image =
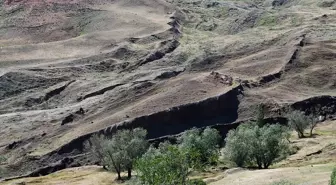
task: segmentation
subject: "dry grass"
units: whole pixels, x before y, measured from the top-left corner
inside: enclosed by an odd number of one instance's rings
[[[53,173],[49,175],[40,177],[24,178],[10,181],[6,182],[0,183],[2,185],[9,185],[18,183],[23,182],[27,185],[85,185],[113,185],[118,183],[114,181],[116,177],[115,174],[104,171],[103,172],[101,167],[93,166],[87,166],[85,167],[73,168],[60,171]]]
[[[292,141],[292,145],[301,149],[298,152],[279,164],[276,164],[275,167],[283,167],[302,166],[312,164],[320,164],[331,163],[336,162],[336,121],[329,121],[319,124],[315,130],[315,135],[313,138],[309,138],[297,139],[297,136],[293,132]],[[308,133],[305,134],[308,135]]]
[[[210,183],[210,185],[267,185],[273,182],[281,180],[288,180],[296,184],[301,184],[306,183],[312,185],[327,185],[332,170],[335,164],[324,164],[320,165],[314,165],[302,167],[292,167],[275,169],[261,170],[250,171],[248,170],[239,171],[235,173],[228,175],[221,180],[214,182]],[[210,181],[212,179],[207,179]]]

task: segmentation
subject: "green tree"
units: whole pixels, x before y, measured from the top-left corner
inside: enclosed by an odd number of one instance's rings
[[[207,127],[203,132],[199,129],[194,128],[185,132],[178,138],[179,148],[184,151],[187,156],[188,161],[191,168],[202,170],[206,165],[210,165],[218,162],[219,154],[219,144],[221,137],[218,131],[209,127]]]
[[[307,116],[302,112],[294,110],[295,111],[291,111],[287,116],[289,126],[297,132],[299,138],[303,138],[304,136],[304,131],[309,127],[311,127],[311,136],[314,129],[316,125],[314,125],[314,119],[311,117]]]
[[[148,143],[146,140],[147,131],[141,128],[137,128],[133,130],[122,130],[118,131],[110,138],[100,135],[102,136],[95,135],[90,139],[89,144],[91,150],[96,159],[100,161],[104,168],[111,171],[115,171],[118,175],[118,180],[121,180],[121,171],[127,170],[129,179],[131,176],[134,161],[138,158],[144,153],[145,153],[148,147]]]
[[[158,148],[151,147],[141,158],[137,160],[135,167],[137,174],[138,179],[142,185],[186,185],[188,181],[189,167],[186,155],[175,145],[165,143],[160,145]]]
[[[259,127],[255,126],[253,129],[253,133],[254,137],[253,136],[251,140],[252,144],[252,152],[251,156],[254,161],[258,166],[261,170],[262,167],[266,169],[272,164],[276,161],[283,158],[289,150],[289,146],[286,139],[285,128],[277,124],[275,125],[266,125],[263,127]]]
[[[254,136],[252,132],[249,130],[249,126],[247,124],[243,124],[238,127],[238,128],[234,130],[230,130],[225,139],[225,146],[223,150],[224,156],[226,157],[235,163],[238,167],[242,167],[246,165],[246,164],[250,159],[250,155],[252,148],[250,141],[250,139]]]
[[[226,145],[224,149],[224,154],[231,160],[241,167],[247,164],[257,165],[259,169],[263,168],[267,168],[275,162],[280,159],[281,159],[287,155],[289,147],[286,137],[287,136],[285,128],[277,124],[273,125],[267,125],[260,127],[254,123],[249,124],[241,125],[235,130],[230,131],[227,136],[226,140]]]

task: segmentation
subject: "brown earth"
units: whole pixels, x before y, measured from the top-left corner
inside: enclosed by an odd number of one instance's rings
[[[9,176],[26,174],[39,168],[56,162],[66,157],[74,158],[73,166],[90,163],[81,153],[83,141],[93,133],[99,131],[109,135],[119,128],[131,128],[139,126],[148,129],[150,139],[176,134],[195,126],[200,127],[215,125],[221,127],[223,134],[238,122],[255,118],[255,107],[263,102],[267,109],[267,117],[280,118],[289,106],[319,115],[325,115],[329,119],[335,118],[336,108],[336,31],[336,2],[329,0],[320,1],[240,0],[225,1],[219,0],[206,2],[199,0],[166,0],[113,0],[41,1],[1,1],[0,18],[0,154],[8,158],[4,164],[9,170]]]

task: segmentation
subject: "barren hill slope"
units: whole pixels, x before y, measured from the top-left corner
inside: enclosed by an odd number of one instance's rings
[[[224,133],[241,121],[254,118],[254,107],[261,103],[266,104],[269,119],[281,121],[283,111],[290,106],[313,113],[326,115],[329,120],[336,116],[336,20],[335,1],[293,0],[214,0],[210,1],[192,0],[86,0],[69,1],[15,0],[1,2],[0,19],[0,152],[8,158],[6,165],[10,165],[10,175],[20,175],[72,155],[69,166],[87,164],[87,158],[82,156],[82,144],[91,134],[99,131],[109,135],[119,128],[130,128],[140,126],[148,129],[150,139],[176,134],[188,128],[215,125]]]

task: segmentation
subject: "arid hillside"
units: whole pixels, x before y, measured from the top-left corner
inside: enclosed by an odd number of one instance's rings
[[[297,139],[296,135],[293,131],[292,141],[291,145],[299,148],[298,152],[292,155],[287,159],[271,167],[271,169],[256,170],[250,169],[235,168],[224,170],[216,170],[193,174],[190,178],[202,178],[207,184],[214,185],[241,185],[245,184],[256,185],[268,185],[272,182],[276,182],[285,179],[297,184],[327,185],[330,178],[331,171],[335,167],[336,157],[336,128],[335,121],[331,122],[327,121],[317,125],[314,138]],[[111,173],[103,170],[101,166],[85,166],[66,169],[41,177],[36,177],[22,178],[0,183],[2,185],[9,185],[23,183],[23,182],[27,185],[56,185],[63,184],[76,185],[80,184],[91,185],[110,185],[121,184],[115,181],[116,173]],[[127,175],[125,172],[123,176]]]
[[[29,174],[42,167],[59,164],[62,168],[94,163],[83,151],[83,142],[93,133],[113,134],[116,129],[142,127],[148,130],[150,139],[173,135],[193,127],[216,126],[223,134],[241,122],[255,118],[256,106],[262,103],[266,108],[266,116],[270,122],[285,122],[284,112],[290,108],[299,109],[311,114],[322,115],[329,119],[336,119],[336,2],[332,0],[208,0],[69,0],[1,0],[0,12],[0,153],[7,159],[2,165],[9,169],[7,176],[12,176]]]

